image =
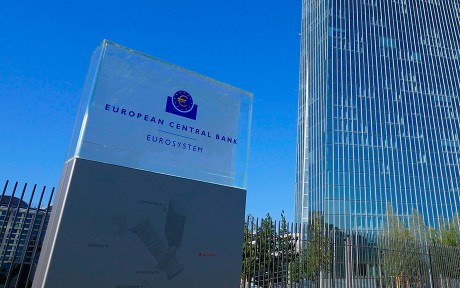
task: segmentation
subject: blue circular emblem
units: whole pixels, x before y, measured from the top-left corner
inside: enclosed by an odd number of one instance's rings
[[[188,92],[184,91],[177,91],[172,98],[172,101],[175,108],[180,112],[189,112],[193,107],[193,100],[191,96]]]

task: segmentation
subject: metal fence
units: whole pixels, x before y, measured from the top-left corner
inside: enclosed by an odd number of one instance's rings
[[[440,245],[430,241],[424,241],[405,235],[398,237],[360,233],[344,232],[337,229],[325,229],[321,227],[302,226],[265,219],[260,220],[248,218],[245,226],[241,280],[241,287],[348,287],[392,287],[396,288],[423,287],[441,288],[460,287],[460,248]]]
[[[405,235],[394,237],[372,234],[354,233],[331,228],[325,229],[323,224],[302,226],[270,219],[256,219],[248,218],[244,228],[243,254],[240,287],[313,287],[355,288],[380,287],[403,288],[421,287],[440,288],[460,287],[460,247],[445,246]],[[52,206],[55,188],[32,186],[27,184],[21,185],[7,181],[4,186],[0,198],[0,288],[17,288],[30,287],[36,268]]]
[[[52,202],[55,188],[39,187],[36,185],[31,186],[26,183],[23,185],[7,181],[4,185],[0,199],[0,287],[15,288],[31,287],[33,277],[42,245],[52,206]]]

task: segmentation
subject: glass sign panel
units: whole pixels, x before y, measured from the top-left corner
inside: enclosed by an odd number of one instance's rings
[[[245,188],[252,104],[252,94],[111,42],[106,41],[95,51],[82,98],[82,102],[77,119],[67,160],[76,157],[107,163],[236,187]]]

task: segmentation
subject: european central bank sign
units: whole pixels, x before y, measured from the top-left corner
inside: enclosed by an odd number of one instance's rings
[[[71,142],[58,189],[58,193],[32,287],[60,288],[85,287],[238,287],[241,266],[242,244],[246,190],[246,173],[252,103],[252,94],[108,41],[104,41],[94,53],[84,90]]]
[[[89,73],[94,73],[95,82],[87,85],[89,101],[89,106],[83,106],[80,115],[82,125],[81,134],[75,135],[73,142],[80,157],[85,157],[107,163],[115,163],[124,166],[182,176],[233,186],[243,186],[249,135],[250,108],[252,99],[249,93],[165,62],[152,58],[106,41],[105,48],[100,53],[104,54],[95,60],[101,62]],[[177,167],[183,171],[179,173]]]

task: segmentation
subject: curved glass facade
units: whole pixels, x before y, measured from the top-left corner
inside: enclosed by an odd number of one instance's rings
[[[323,214],[325,222],[341,229],[376,232],[382,229],[390,206],[395,215],[408,222],[411,214],[420,213],[428,226],[437,227],[446,219],[451,219],[460,209],[460,0],[303,0],[299,102],[295,218],[296,222],[307,222],[311,213]]]

